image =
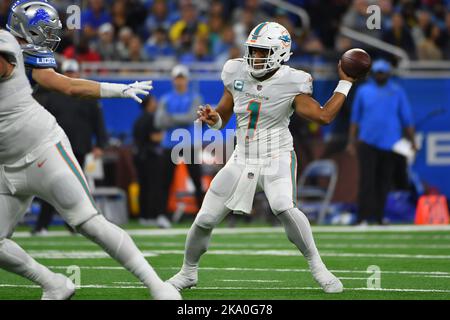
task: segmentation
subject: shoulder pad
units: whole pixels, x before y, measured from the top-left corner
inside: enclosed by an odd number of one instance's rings
[[[244,59],[242,58],[238,58],[236,59],[231,59],[226,62],[223,68],[223,72],[229,73],[233,73],[239,70],[241,70]]]
[[[52,51],[46,48],[30,44],[26,44],[21,47],[23,52],[24,60],[24,64],[30,67],[35,68],[57,68],[56,60]]]
[[[295,68],[290,68],[291,72],[290,76],[291,80],[299,91],[301,93],[308,94],[312,94],[313,90],[313,80],[312,75],[308,73],[301,70],[293,69]]]

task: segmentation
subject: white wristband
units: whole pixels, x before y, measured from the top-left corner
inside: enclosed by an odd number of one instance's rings
[[[222,120],[220,116],[221,115],[217,113],[219,117],[219,120],[213,125],[212,126],[208,125],[209,128],[212,129],[216,130],[220,130],[222,126]]]
[[[347,97],[348,94],[352,86],[352,82],[345,80],[340,80],[334,92],[338,92],[343,94]]]
[[[100,95],[102,98],[123,97],[124,95],[123,91],[127,89],[128,87],[127,85],[123,84],[111,83],[101,82],[100,85]]]

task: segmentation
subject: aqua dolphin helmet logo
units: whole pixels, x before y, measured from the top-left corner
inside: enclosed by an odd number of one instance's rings
[[[286,34],[281,36],[280,35],[279,39],[284,42],[288,43],[292,41],[291,40],[289,36],[289,35]]]

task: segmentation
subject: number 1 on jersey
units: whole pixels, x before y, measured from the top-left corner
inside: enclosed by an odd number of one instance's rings
[[[253,138],[254,134],[254,132],[256,129],[259,117],[260,110],[261,106],[261,102],[253,100],[251,101],[250,101],[247,107],[247,111],[251,112],[250,113],[248,128],[247,134],[247,138]]]

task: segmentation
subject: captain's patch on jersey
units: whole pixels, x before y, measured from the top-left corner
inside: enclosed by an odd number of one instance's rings
[[[242,80],[235,80],[234,83],[234,89],[238,91],[243,91],[244,83],[244,81]]]

